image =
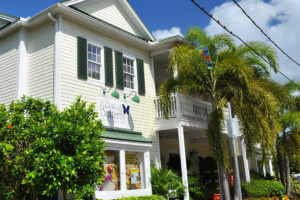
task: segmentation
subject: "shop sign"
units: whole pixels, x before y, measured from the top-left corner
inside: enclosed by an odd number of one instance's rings
[[[98,109],[99,117],[101,119],[104,126],[117,128],[133,130],[134,128],[133,122],[131,114],[131,107],[129,103],[123,100],[123,101],[116,99],[109,98],[104,96],[99,96],[98,99],[97,105]]]

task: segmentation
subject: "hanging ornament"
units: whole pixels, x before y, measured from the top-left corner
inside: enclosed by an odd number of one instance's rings
[[[202,50],[202,56],[207,65],[208,69],[212,69],[212,64],[211,59],[208,48],[207,47],[203,47]]]

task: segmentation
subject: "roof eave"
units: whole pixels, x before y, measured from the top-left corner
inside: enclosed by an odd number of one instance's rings
[[[158,48],[160,48],[164,45],[168,44],[172,44],[175,42],[183,42],[186,40],[180,36],[176,36],[172,37],[160,42],[157,41],[153,42],[148,42],[142,39],[107,24],[100,21],[87,15],[73,9],[60,3],[57,3],[42,11],[36,15],[26,20],[21,19],[11,24],[0,31],[0,37],[20,27],[29,27],[39,23],[48,18],[48,13],[51,13],[54,17],[54,15],[61,14],[69,17],[77,22],[81,22],[83,24],[88,24],[95,29],[103,31],[113,37],[120,39],[140,48],[145,50],[152,51]]]
[[[155,39],[154,37],[138,15],[127,0],[121,0],[117,2],[120,3],[125,7],[123,8],[127,9],[132,16],[142,28],[142,30],[146,35],[149,38],[145,38],[151,41],[155,41]],[[67,0],[65,1],[61,1],[62,4],[66,6],[73,6],[75,5],[83,2],[87,0]]]

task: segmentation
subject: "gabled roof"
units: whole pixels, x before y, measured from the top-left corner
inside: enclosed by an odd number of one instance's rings
[[[10,15],[0,12],[0,29],[4,28],[5,27],[19,19],[20,18]]]
[[[118,0],[117,2],[121,5],[124,10],[134,24],[142,34],[145,40],[150,41],[154,41],[155,39],[149,30],[140,18],[127,0]],[[63,5],[68,6],[73,8],[76,6],[77,9],[81,9],[77,7],[78,4],[86,2],[91,0],[61,0],[60,3],[65,4]],[[102,20],[104,19],[99,19]]]
[[[19,18],[15,16],[14,16],[4,13],[0,12],[0,19],[1,19],[11,22],[16,20],[17,19]]]

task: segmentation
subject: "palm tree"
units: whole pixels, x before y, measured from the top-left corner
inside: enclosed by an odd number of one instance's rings
[[[277,70],[278,66],[276,52],[269,46],[260,42],[251,42],[248,44],[270,62],[271,66],[267,65],[262,59],[257,56],[247,47],[243,45],[236,46],[233,40],[230,36],[223,34],[211,37],[197,27],[191,27],[185,37],[189,41],[189,45],[183,44],[176,46],[170,55],[169,69],[174,73],[177,70],[178,77],[168,79],[162,85],[160,89],[160,96],[162,100],[164,116],[168,117],[168,107],[171,102],[171,94],[175,92],[180,92],[200,97],[212,103],[212,111],[209,118],[207,134],[211,148],[218,164],[219,175],[221,180],[222,191],[226,200],[230,200],[230,195],[226,170],[229,169],[229,154],[226,139],[222,133],[224,122],[224,109],[228,100],[232,105],[234,114],[238,115],[242,125],[246,144],[249,147],[253,147],[255,143],[261,143],[263,152],[267,152],[271,148],[274,141],[278,127],[277,119],[278,113],[278,102],[261,81],[270,75],[270,69]],[[201,56],[201,46],[206,46],[209,50],[214,67],[212,70],[208,69]]]
[[[285,173],[280,172],[286,178],[280,177],[284,182],[286,189],[286,193],[289,197],[291,195],[290,166],[289,158],[292,156],[296,156],[299,155],[300,149],[300,111],[299,106],[297,100],[297,98],[299,102],[299,98],[290,95],[289,98],[290,101],[288,103],[282,104],[282,112],[281,110],[282,115],[280,118],[280,122],[282,126],[282,135],[278,139],[279,144],[277,147],[282,151],[278,153],[278,157],[284,158],[284,166],[279,167],[281,170],[285,169]],[[292,93],[296,91],[299,91],[300,87],[299,83],[292,82],[284,86],[286,90]]]

